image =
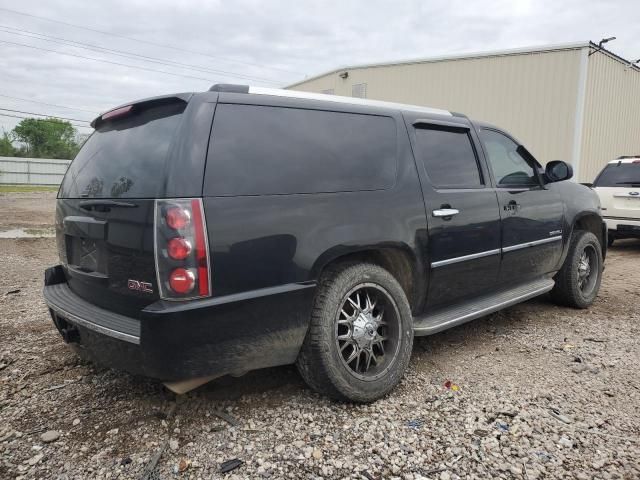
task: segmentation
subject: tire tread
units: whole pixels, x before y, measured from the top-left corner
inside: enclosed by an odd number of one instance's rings
[[[387,271],[377,265],[369,263],[347,262],[330,266],[321,276],[311,315],[310,326],[296,363],[298,369],[305,382],[314,390],[335,399],[345,401],[370,402],[388,393],[400,380],[409,362],[413,339],[413,333],[411,324],[411,338],[408,342],[408,354],[404,343],[405,351],[398,352],[400,362],[383,389],[375,392],[364,392],[354,385],[339,381],[341,375],[339,369],[344,368],[339,360],[331,358],[331,348],[328,343],[332,337],[333,324],[327,325],[327,312],[334,312],[336,307],[333,297],[346,277],[353,275],[364,278],[373,273],[384,278],[385,283],[392,285],[394,292],[390,292],[396,301],[400,314],[405,316],[405,321],[412,321],[410,309],[405,295],[396,279]]]
[[[560,305],[581,309],[588,308],[597,294],[599,288],[600,278],[595,288],[596,293],[591,300],[586,300],[582,295],[577,286],[578,279],[575,265],[577,253],[580,245],[591,242],[595,244],[596,249],[599,259],[599,270],[598,275],[601,276],[602,268],[602,261],[600,244],[596,236],[591,232],[583,230],[575,230],[572,234],[567,256],[562,267],[555,277],[555,285],[551,292],[551,296],[554,302]]]

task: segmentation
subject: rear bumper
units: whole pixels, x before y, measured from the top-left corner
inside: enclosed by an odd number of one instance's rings
[[[314,284],[294,284],[235,295],[185,302],[156,302],[140,312],[139,318],[126,317],[96,306],[76,295],[68,286],[61,268],[55,267],[46,271],[43,295],[54,322],[64,339],[85,357],[102,365],[166,381],[174,381],[206,376],[222,375],[293,363],[297,356],[306,334],[315,288]]]
[[[624,236],[640,236],[640,219],[632,219],[617,217],[604,217],[608,230],[613,232],[617,235]]]

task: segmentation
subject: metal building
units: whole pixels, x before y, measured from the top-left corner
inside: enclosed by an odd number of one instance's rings
[[[542,163],[559,158],[573,164],[577,181],[591,182],[606,162],[619,156],[640,154],[640,67],[590,42],[577,43],[498,51],[338,68],[291,85],[286,88],[301,91],[367,98],[435,107],[463,113],[471,118],[488,122],[504,128],[518,138]]]

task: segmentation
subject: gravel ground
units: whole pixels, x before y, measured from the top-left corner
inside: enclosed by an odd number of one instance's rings
[[[46,191],[36,192],[29,192],[0,193],[0,201],[3,207],[0,213],[0,231],[18,228],[51,228],[54,223],[56,192]]]
[[[37,239],[0,239],[3,258],[0,279],[0,420],[0,478],[210,479],[273,478],[441,479],[474,478],[534,479],[543,478],[640,478],[640,346],[639,341],[640,241],[620,241],[610,250],[602,290],[593,308],[583,311],[555,307],[543,297],[434,336],[417,339],[410,367],[401,385],[387,397],[369,406],[331,402],[307,389],[293,367],[268,369],[237,378],[224,377],[184,396],[175,397],[156,382],[81,362],[63,343],[52,324],[41,299],[42,271],[56,262],[54,239]],[[0,215],[0,230],[21,226],[44,226],[52,219],[51,195],[25,195],[12,203],[22,214],[14,224],[5,207]],[[243,463],[228,473],[220,472],[223,462],[236,459]],[[154,472],[150,470],[161,451]]]

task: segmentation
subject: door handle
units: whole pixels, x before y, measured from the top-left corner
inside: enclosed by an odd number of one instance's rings
[[[450,217],[458,214],[461,212],[457,209],[453,208],[441,208],[439,209],[433,210],[432,213],[434,217]]]

